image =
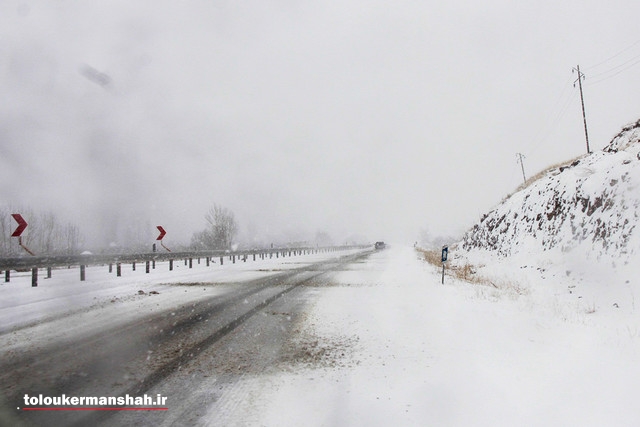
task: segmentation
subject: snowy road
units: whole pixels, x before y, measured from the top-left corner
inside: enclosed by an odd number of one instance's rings
[[[207,292],[208,288],[215,288],[212,296],[197,298],[171,306],[166,301],[161,305],[167,308],[143,315],[132,313],[130,308],[122,310],[127,320],[105,319],[105,308],[99,305],[81,311],[52,317],[31,327],[20,328],[0,337],[4,350],[0,359],[0,382],[6,401],[21,404],[25,394],[51,396],[136,396],[161,394],[171,399],[170,411],[141,412],[91,411],[30,411],[20,413],[20,419],[36,425],[50,425],[55,416],[55,425],[150,425],[196,423],[204,408],[225,397],[225,388],[250,372],[260,372],[279,362],[286,353],[287,336],[304,311],[308,290],[305,285],[325,283],[329,273],[369,254],[363,251],[319,261],[308,260],[300,266],[272,265],[274,271],[262,271],[267,277],[227,284],[199,282],[181,283],[173,287]],[[83,320],[93,315],[102,319],[103,326],[97,327],[95,322],[88,322],[82,327]],[[118,307],[106,307],[111,316],[118,316]],[[198,384],[206,384],[205,393],[196,392]],[[24,287],[23,292],[35,292]]]

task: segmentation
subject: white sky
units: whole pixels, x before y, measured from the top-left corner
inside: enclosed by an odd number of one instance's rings
[[[155,239],[155,225],[164,225],[168,241],[188,243],[193,232],[204,227],[204,213],[215,202],[234,210],[245,237],[284,236],[288,239],[313,237],[317,231],[328,231],[337,242],[355,233],[373,240],[416,240],[421,229],[437,234],[462,233],[523,180],[514,154],[523,152],[528,176],[549,165],[583,154],[586,150],[578,92],[571,69],[579,64],[585,75],[585,101],[592,149],[600,149],[627,123],[639,119],[640,34],[637,29],[638,1],[436,1],[299,1],[291,0],[203,1],[0,1],[0,201],[6,204],[54,210],[63,219],[80,223],[85,234],[107,240],[111,222],[149,224]]]

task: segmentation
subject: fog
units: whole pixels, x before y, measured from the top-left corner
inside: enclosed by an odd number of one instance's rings
[[[92,245],[105,244],[142,223],[153,241],[157,224],[167,229],[166,244],[188,243],[193,233],[204,227],[204,214],[215,202],[234,211],[245,242],[309,240],[319,232],[328,233],[337,244],[350,239],[414,242],[425,229],[433,235],[459,235],[523,181],[515,153],[523,153],[526,175],[586,152],[579,94],[572,69],[578,65],[585,74],[584,91],[591,149],[600,149],[627,123],[638,119],[640,42],[637,30],[638,2],[553,1],[527,2],[496,0],[459,2],[346,0],[340,2],[279,0],[213,1],[1,1],[0,10],[0,203],[53,211],[64,220],[78,223]]]

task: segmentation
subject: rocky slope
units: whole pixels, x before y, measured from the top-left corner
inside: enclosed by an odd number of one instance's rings
[[[487,250],[504,256],[551,251],[570,252],[579,249],[589,258],[618,257],[627,260],[640,250],[640,231],[637,227],[640,214],[640,120],[627,126],[602,150],[577,159],[563,166],[551,168],[505,200],[489,213],[465,235],[460,246],[466,251]]]

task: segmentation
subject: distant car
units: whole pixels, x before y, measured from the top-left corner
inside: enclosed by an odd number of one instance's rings
[[[386,245],[385,244],[384,242],[380,241],[379,241],[375,243],[375,249],[377,250],[384,249]]]

